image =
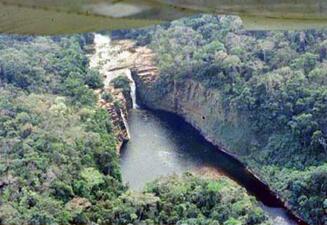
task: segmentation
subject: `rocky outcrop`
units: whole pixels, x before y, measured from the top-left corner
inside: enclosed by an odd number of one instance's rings
[[[68,202],[67,202],[65,206],[67,210],[72,211],[78,211],[80,212],[87,209],[91,207],[92,205],[88,199],[86,198],[76,197],[74,198]]]
[[[116,150],[119,155],[120,151],[120,150],[125,142],[127,142],[130,138],[129,132],[128,129],[128,125],[126,121],[126,119],[128,116],[128,109],[129,111],[131,105],[130,100],[130,98],[125,97],[122,92],[121,90],[112,88],[111,86],[111,88],[103,90],[99,93],[99,99],[98,103],[99,107],[103,108],[108,111],[108,112],[110,116],[113,127],[113,131],[117,140]],[[101,99],[101,95],[105,94],[103,93],[109,93],[112,97],[112,99],[108,100]]]
[[[251,143],[255,142],[254,135],[250,135],[250,131],[246,129],[247,125],[241,115],[237,115],[236,111],[231,109],[228,113],[223,110],[223,100],[219,92],[205,88],[201,83],[191,79],[176,80],[166,79],[159,79],[159,72],[155,65],[154,56],[151,50],[144,48],[139,48],[135,51],[139,54],[135,63],[132,73],[134,79],[137,85],[137,93],[140,100],[146,107],[156,110],[163,110],[177,114],[182,117],[195,128],[198,129],[205,138],[212,143],[220,147],[224,151],[234,156],[238,153],[242,153],[242,146],[250,141]]]
[[[129,109],[132,108],[132,99],[130,95],[125,93],[120,89],[114,88],[111,81],[119,76],[128,76],[130,73],[129,69],[134,61],[133,55],[134,56],[133,50],[134,42],[126,40],[112,42],[108,36],[97,34],[95,34],[94,43],[90,51],[90,68],[98,70],[103,79],[104,87],[101,89],[95,91],[98,97],[98,106],[107,110],[111,118],[114,133],[117,140],[117,152],[119,155],[120,150],[124,143],[130,139],[126,117],[127,119]],[[106,98],[102,97],[107,94]]]

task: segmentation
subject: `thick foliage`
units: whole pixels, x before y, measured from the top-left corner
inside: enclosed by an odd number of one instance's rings
[[[113,134],[110,116],[106,111],[95,107],[94,88],[101,88],[102,82],[98,73],[87,69],[88,65],[83,49],[84,43],[89,42],[90,35],[84,37],[78,36],[66,38],[34,38],[0,37],[0,224],[9,225],[26,224],[30,225],[101,224],[216,224],[265,224],[268,220],[254,200],[247,195],[244,190],[227,180],[209,181],[188,176],[182,179],[173,178],[150,185],[145,193],[132,193],[122,184],[116,147],[116,139]],[[113,85],[129,92],[128,80],[117,77]],[[102,98],[109,99],[111,95],[103,95]]]
[[[81,44],[86,39],[81,36],[68,37],[64,38],[55,37],[52,39],[43,37],[29,38],[22,40],[18,38],[9,36],[2,36],[0,39],[0,82],[4,84],[11,84],[28,92],[41,93],[50,93],[70,96],[70,100],[76,105],[86,104],[91,105],[95,103],[95,98],[93,92],[87,86],[91,88],[98,88],[102,86],[102,81],[98,71],[89,70],[87,65],[88,60]]]
[[[183,177],[175,177],[161,178],[154,182],[149,184],[143,194],[127,193],[118,198],[112,211],[108,212],[107,219],[103,224],[180,224],[209,225],[220,224],[229,225],[233,224],[237,225],[246,224],[270,224],[269,220],[264,214],[261,208],[258,207],[254,199],[248,196],[245,190],[240,187],[227,178],[221,178],[217,180],[212,180],[202,179],[186,173]]]
[[[87,60],[80,44],[82,37],[65,38],[52,40],[48,38],[32,38],[20,40],[10,37],[1,37],[0,60],[1,71],[0,104],[0,203],[0,224],[60,224],[77,223],[84,218],[82,211],[90,207],[97,207],[98,202],[115,198],[126,190],[121,181],[118,157],[116,153],[116,140],[111,131],[111,122],[108,113],[95,107],[95,100],[93,92],[89,87],[94,88],[100,87],[102,83],[97,73],[87,69]]]

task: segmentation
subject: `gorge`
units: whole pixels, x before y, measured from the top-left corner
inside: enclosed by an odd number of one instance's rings
[[[137,84],[139,98],[148,108],[168,111],[179,115],[201,132],[206,139],[221,149],[237,158],[284,201],[286,207],[309,224],[320,225],[326,224],[327,194],[327,179],[326,105],[326,62],[325,45],[327,36],[325,30],[273,31],[258,32],[245,30],[242,21],[237,17],[200,15],[193,18],[182,19],[164,26],[119,34],[135,39],[140,45],[149,47],[152,51],[145,58],[152,58],[152,66],[150,60],[138,60],[144,66],[136,66],[132,73]],[[157,72],[152,68],[157,67]]]
[[[0,35],[0,224],[53,225],[99,225],[118,224],[153,225],[157,224],[220,225],[249,225],[296,224],[325,225],[327,221],[327,78],[327,31],[265,31],[255,32],[244,30],[240,17],[200,15],[153,27],[135,30],[47,37]]]
[[[129,184],[131,188],[137,191],[142,190],[145,184],[161,176],[180,174],[189,171],[196,173],[208,170],[215,176],[227,176],[245,188],[261,202],[261,206],[269,217],[277,224],[283,225],[306,224],[303,222],[296,222],[297,219],[286,211],[282,203],[269,188],[268,186],[260,181],[237,160],[230,155],[223,152],[203,138],[196,129],[193,128],[181,118],[175,115],[161,111],[152,111],[151,109],[158,109],[170,111],[170,106],[174,106],[174,103],[169,103],[165,106],[159,106],[163,101],[158,101],[150,103],[146,101],[143,94],[146,90],[139,81],[145,77],[137,76],[142,73],[148,75],[155,71],[155,65],[151,65],[151,51],[142,47],[126,47],[127,40],[110,41],[109,37],[103,35],[95,34],[95,46],[100,46],[102,52],[106,50],[111,54],[102,54],[102,61],[109,61],[115,59],[115,66],[119,70],[109,69],[114,76],[106,75],[107,79],[113,79],[115,76],[123,74],[121,71],[125,72],[125,76],[130,79],[131,89],[132,108],[128,111],[128,124],[130,136],[130,140],[123,146],[120,153],[122,174],[123,181]],[[136,93],[140,94],[145,104],[140,109],[136,101]],[[135,89],[134,77],[139,89]],[[97,43],[106,40],[106,45]],[[131,69],[133,73],[133,78],[130,75]],[[107,81],[104,83],[111,83]]]

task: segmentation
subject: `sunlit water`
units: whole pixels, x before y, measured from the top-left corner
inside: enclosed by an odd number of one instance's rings
[[[138,191],[142,189],[146,183],[165,175],[180,174],[187,171],[195,171],[205,167],[213,168],[221,174],[227,175],[244,187],[252,194],[256,195],[258,200],[265,203],[261,206],[273,220],[275,224],[282,225],[291,225],[295,224],[287,215],[285,210],[277,207],[273,196],[248,173],[241,164],[225,154],[221,152],[214,146],[209,143],[194,129],[180,118],[168,113],[156,112],[152,112],[142,109],[133,109],[130,113],[128,120],[131,139],[124,147],[121,154],[121,165],[123,181],[129,184],[130,188]]]

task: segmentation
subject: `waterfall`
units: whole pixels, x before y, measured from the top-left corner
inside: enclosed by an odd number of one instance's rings
[[[122,47],[123,46],[113,44],[110,37],[106,35],[98,34],[96,32],[94,39],[95,48],[96,52],[90,59],[90,68],[97,68],[104,77],[104,81],[105,89],[108,88],[111,81],[119,76],[126,76],[130,81],[130,95],[132,99],[132,108],[134,109],[139,108],[136,102],[136,87],[135,82],[132,77],[131,72],[129,65],[133,65],[129,61],[132,53]]]
[[[131,73],[131,71],[129,68],[127,73],[126,71],[126,75],[131,82],[130,83],[130,93],[132,100],[132,108],[135,109],[139,108],[138,104],[137,106],[136,95],[136,85]]]
[[[120,110],[120,115],[122,119],[124,126],[125,126],[128,138],[130,139],[131,135],[130,137],[130,132],[128,123],[124,113],[123,113],[121,109]]]

